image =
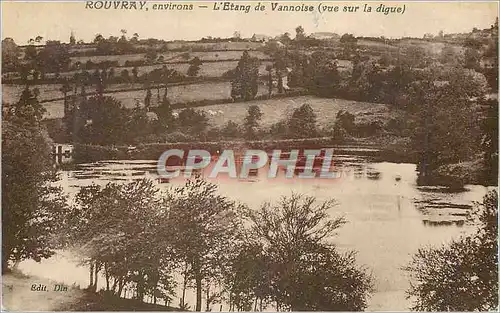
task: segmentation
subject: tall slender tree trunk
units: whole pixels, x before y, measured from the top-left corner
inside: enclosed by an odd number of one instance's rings
[[[99,264],[96,260],[95,268],[93,269],[95,269],[94,278],[94,284],[93,288],[96,293],[97,289],[98,279],[99,268]]]
[[[89,289],[92,289],[94,281],[93,274],[94,276],[94,264],[91,260],[90,264],[89,279],[90,279],[89,284]]]
[[[154,289],[153,292],[153,303],[156,304],[157,302],[157,298],[156,294],[157,284],[156,284]]]
[[[120,278],[118,285],[119,285],[118,290],[118,295],[120,298],[125,285],[124,280],[124,278]],[[124,297],[126,298],[126,292]]]
[[[268,97],[271,98],[272,94],[272,89],[273,85],[272,76],[271,69],[268,74]]]
[[[186,261],[185,265],[185,269],[183,275],[183,287],[182,292],[181,305],[184,309],[185,303],[185,297],[187,286],[187,282],[188,276],[187,278],[188,272],[188,265]]]
[[[65,91],[63,92],[64,98],[63,102],[64,108],[64,112],[66,118],[68,113],[68,110],[69,112],[67,97],[67,91]],[[64,89],[64,86],[63,87]]]
[[[9,260],[12,253],[12,245],[9,241],[9,240],[5,238],[8,236],[4,236],[2,242],[2,274],[6,273],[10,271],[9,266]]]
[[[195,311],[201,311],[202,299],[202,281],[201,274],[199,268],[197,268],[195,274],[196,294],[196,306]]]
[[[136,291],[137,299],[141,301],[144,301],[144,275],[142,271],[140,271],[139,274],[139,281],[137,282],[137,286]]]
[[[113,293],[116,293],[117,283],[118,285],[118,280],[115,276],[113,279],[113,283],[112,288]]]
[[[2,274],[4,274],[8,272],[9,272],[8,263],[7,258],[2,257]]]
[[[211,285],[207,284],[206,293],[206,312],[209,312],[210,310],[210,286]]]
[[[196,308],[195,310],[199,312],[200,310],[201,312],[202,296],[202,281],[200,275],[198,274],[195,280],[196,280]]]
[[[105,274],[106,284],[106,290],[109,291],[110,289],[110,276],[109,274],[107,262],[104,265]]]

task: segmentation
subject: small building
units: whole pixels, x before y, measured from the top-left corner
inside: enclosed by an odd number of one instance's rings
[[[494,68],[495,66],[495,58],[491,57],[485,57],[480,60],[480,66],[483,68]]]
[[[260,34],[254,34],[251,38],[250,40],[253,42],[260,42],[264,43],[269,41],[272,37],[266,35]]]
[[[338,34],[330,32],[314,32],[316,33],[312,33],[308,36],[311,38],[320,40],[335,39],[339,39],[340,37]]]
[[[64,164],[71,163],[73,159],[73,154],[74,146],[70,144],[65,144],[55,143],[53,147],[53,155],[55,159],[56,164]]]

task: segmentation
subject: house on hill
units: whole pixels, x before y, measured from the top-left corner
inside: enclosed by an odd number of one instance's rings
[[[496,64],[495,63],[495,57],[485,57],[480,60],[480,66],[485,69],[489,69],[494,68]]]
[[[270,36],[265,35],[261,34],[254,34],[251,38],[250,40],[253,42],[262,42],[264,43],[269,41],[272,37]]]
[[[314,32],[316,33],[312,33],[308,36],[311,38],[320,40],[333,39],[339,39],[340,37],[338,34],[330,32]]]

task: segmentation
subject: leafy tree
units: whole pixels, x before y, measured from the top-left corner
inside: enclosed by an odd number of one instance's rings
[[[295,28],[296,34],[295,40],[301,40],[305,39],[305,31],[303,27],[301,26],[299,26]]]
[[[175,70],[170,69],[165,65],[161,68],[155,69],[149,73],[147,77],[148,83],[156,83],[157,95],[157,103],[159,104],[161,100],[160,95],[160,89],[165,86],[165,93],[167,93],[167,89],[168,83],[177,80],[184,76]]]
[[[147,114],[148,113],[147,109],[138,106],[134,108],[130,111],[129,118],[127,125],[127,132],[129,135],[127,140],[134,139],[135,142],[139,142],[144,139],[148,135],[149,135],[153,132],[152,123],[149,118]]]
[[[225,138],[235,138],[239,137],[241,133],[239,128],[238,124],[232,121],[228,121],[222,128],[220,131],[220,134]]]
[[[269,129],[269,134],[274,137],[283,138],[287,138],[291,137],[289,135],[288,120],[284,119],[282,120],[277,122],[271,125]]]
[[[76,40],[73,32],[72,31],[70,37],[69,41],[70,45],[74,45],[76,44]]]
[[[162,132],[167,130],[172,131],[175,127],[175,119],[173,115],[173,109],[171,104],[169,100],[164,96],[163,100],[160,106],[155,109],[156,114],[157,113],[159,121],[160,127],[160,131]]]
[[[139,35],[138,33],[134,33],[131,39],[129,40],[133,43],[138,43],[139,39]]]
[[[199,72],[201,65],[203,64],[199,57],[196,57],[189,61],[189,63],[190,65],[187,72],[187,75],[191,77],[197,76]]]
[[[311,61],[311,66],[313,66],[315,70],[314,69],[312,80],[309,84],[312,91],[317,94],[323,96],[331,96],[335,95],[339,87],[341,78],[338,69],[338,65],[336,60],[332,60],[330,56],[324,53],[319,52],[315,52],[312,56]]]
[[[486,116],[482,124],[482,137],[481,144],[484,151],[484,179],[491,185],[496,185],[498,181],[498,144],[499,140],[498,131],[498,101],[492,99],[484,101],[484,104],[487,108]]]
[[[266,70],[268,73],[267,81],[268,91],[268,98],[271,98],[272,95],[273,83],[272,71],[273,69],[272,65],[268,65],[266,66]]]
[[[294,110],[288,122],[288,127],[290,134],[293,138],[305,138],[317,136],[316,115],[310,105],[304,103],[302,106]]]
[[[463,55],[458,51],[451,45],[446,43],[441,52],[440,58],[440,62],[443,64],[449,64],[453,66],[459,67],[459,65],[464,63],[463,60]]]
[[[61,44],[59,41],[47,41],[45,47],[38,53],[37,58],[37,63],[40,71],[47,73],[49,72],[58,73],[68,70],[70,62],[69,52],[66,46]]]
[[[353,53],[355,53],[357,46],[357,38],[352,34],[351,34],[346,33],[341,36],[340,41],[340,42],[343,46],[343,57],[349,59],[351,59]]]
[[[409,272],[411,279],[411,285],[407,293],[408,297],[414,300],[412,310],[421,311],[486,311],[498,309],[498,196],[496,191],[491,191],[484,197],[482,205],[477,205],[470,215],[470,220],[477,224],[478,228],[475,233],[465,236],[453,241],[448,245],[437,248],[428,247],[419,249],[409,264],[405,269]]]
[[[30,90],[28,86],[25,87],[21,94],[20,99],[17,103],[6,108],[5,117],[11,120],[15,120],[17,123],[30,125],[31,126],[39,126],[41,122],[46,111],[42,104],[38,101],[36,89],[35,91]]]
[[[279,203],[273,205],[266,202],[258,211],[250,211],[248,216],[251,222],[250,230],[257,242],[256,247],[262,247],[261,253],[255,253],[258,261],[253,264],[265,263],[257,267],[259,272],[264,270],[265,274],[253,280],[253,290],[262,290],[265,294],[258,296],[267,298],[275,302],[278,310],[283,309],[297,311],[306,310],[337,311],[357,311],[362,310],[367,306],[366,299],[372,289],[372,280],[363,268],[356,266],[354,252],[343,254],[337,252],[335,246],[328,243],[336,230],[346,222],[342,217],[330,219],[327,212],[336,204],[331,200],[317,204],[315,198],[295,194],[290,197],[283,197]]]
[[[384,74],[379,65],[371,61],[366,61],[364,62],[356,62],[349,84],[349,95],[353,95],[356,99],[361,100],[377,102],[385,100],[386,96],[384,93],[388,88],[384,88],[385,80]]]
[[[184,128],[189,132],[195,134],[199,134],[205,131],[208,125],[208,119],[204,111],[196,110],[192,108],[186,108],[179,112],[178,121],[179,127]]]
[[[24,59],[27,61],[33,61],[36,59],[37,53],[36,47],[35,47],[33,43],[31,43],[26,47],[25,51],[25,55]]]
[[[138,78],[138,71],[137,67],[133,67],[132,72],[132,74],[134,78],[134,80],[137,80]]]
[[[280,36],[280,41],[284,44],[286,45],[290,43],[292,39],[291,40],[291,36],[290,33],[286,32]]]
[[[240,99],[244,101],[248,101],[254,99],[257,94],[258,90],[259,60],[254,57],[250,57],[248,51],[244,51],[242,56],[239,61],[237,66],[235,69],[234,75],[231,81],[231,97],[235,100]]]
[[[263,247],[256,242],[245,242],[239,247],[239,251],[230,262],[229,267],[225,274],[225,280],[226,288],[229,293],[229,311],[233,311],[235,308],[239,311],[262,311],[268,304],[270,299],[269,295],[271,293],[268,274],[271,271],[267,267],[269,263],[264,254]],[[255,303],[259,308],[251,305]]]
[[[120,102],[113,98],[106,96],[102,97],[94,96],[89,99],[79,112],[86,122],[86,124],[83,128],[79,140],[88,143],[103,145],[114,145],[124,143],[127,137],[128,118],[129,112],[124,108]]]
[[[253,105],[248,108],[248,112],[246,118],[245,116],[244,124],[246,135],[247,138],[251,139],[255,139],[258,129],[260,120],[261,120],[263,114],[262,113],[258,105]]]
[[[161,198],[152,181],[146,180],[140,180],[125,184],[110,183],[103,187],[95,185],[83,187],[76,196],[75,203],[66,221],[67,245],[78,249],[83,258],[82,262],[89,265],[89,289],[96,290],[99,274],[103,272],[106,282],[106,291],[117,296],[121,296],[125,288],[135,289],[136,299],[143,301],[146,295],[152,296],[155,302],[159,299],[169,302],[173,293],[174,284],[172,280],[172,263],[168,241],[157,235],[166,219],[166,212],[160,210],[161,206]]]
[[[7,272],[10,262],[16,263],[26,259],[32,259],[38,262],[43,258],[48,258],[53,254],[56,247],[53,235],[58,232],[60,225],[60,218],[64,213],[66,207],[64,198],[60,190],[52,185],[57,178],[51,153],[52,149],[52,144],[41,124],[43,108],[30,90],[26,88],[23,92],[19,102],[4,113],[2,128],[2,251],[2,272]]]
[[[413,103],[420,103],[418,107],[414,108],[413,123],[412,147],[418,152],[419,183],[426,184],[432,184],[439,183],[453,187],[461,187],[467,177],[459,177],[455,179],[446,178],[439,174],[441,166],[468,161],[475,158],[480,149],[479,145],[481,134],[478,121],[478,113],[474,108],[470,99],[484,94],[484,83],[476,79],[474,75],[465,71],[458,71],[448,83],[440,86],[430,82],[422,82],[412,88],[410,100]],[[449,112],[453,112],[452,117]]]
[[[339,140],[344,140],[347,136],[352,134],[355,128],[355,116],[347,111],[341,110],[337,113],[333,131],[333,135],[334,139]]]
[[[63,94],[64,102],[64,116],[63,121],[66,125],[66,127],[71,126],[67,122],[69,114],[71,114],[71,110],[68,97],[68,93],[72,91],[72,87],[67,79],[64,79],[60,89],[58,90]]]
[[[428,54],[424,47],[417,45],[409,45],[404,51],[404,58],[399,58],[399,62],[411,68],[423,68],[428,66],[430,59]]]
[[[130,77],[129,73],[127,69],[123,69],[125,70],[122,70],[121,74],[121,78],[125,81],[123,82],[128,82],[130,81]]]
[[[174,255],[182,262],[186,263],[188,277],[195,281],[196,297],[195,311],[201,311],[203,285],[203,281],[209,282],[217,277],[223,278],[220,274],[226,266],[231,253],[231,248],[238,239],[238,230],[241,226],[236,218],[239,206],[226,198],[217,194],[217,186],[195,177],[183,186],[175,188],[166,200],[169,210],[169,224],[165,226],[171,238]]]
[[[147,89],[144,104],[145,102],[145,107],[148,108],[151,106],[151,99],[152,95],[151,90],[149,87]]]
[[[94,39],[93,42],[95,43],[99,43],[105,40],[105,38],[100,34],[96,34]]]
[[[481,56],[478,50],[477,50],[473,48],[467,48],[465,51],[464,60],[465,64],[464,67],[467,68],[477,70],[481,69],[480,68],[480,62]]]
[[[490,87],[494,92],[498,92],[498,78],[499,74],[498,71],[499,67],[498,62],[499,57],[498,54],[498,25],[492,25],[491,29],[496,31],[492,31],[492,38],[488,40],[488,44],[483,56],[485,58],[491,58],[493,61],[493,67],[489,68],[483,70],[487,78]]]
[[[15,41],[11,38],[6,38],[2,40],[2,67],[4,72],[13,71],[17,70],[19,63],[19,59],[20,51]]]
[[[154,50],[148,50],[145,55],[146,62],[149,64],[154,64],[158,56],[157,52]]]

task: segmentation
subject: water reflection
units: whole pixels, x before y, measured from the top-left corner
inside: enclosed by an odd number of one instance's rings
[[[358,250],[358,261],[372,269],[376,282],[376,291],[369,303],[368,310],[408,310],[409,305],[404,293],[409,286],[407,278],[401,267],[407,263],[418,248],[424,245],[440,245],[447,242],[463,233],[470,231],[471,227],[465,223],[467,212],[471,207],[473,201],[480,201],[488,190],[483,186],[467,186],[463,192],[445,192],[441,189],[416,187],[415,164],[373,163],[369,157],[345,155],[338,155],[334,157],[335,170],[341,174],[339,179],[284,179],[284,170],[279,171],[279,178],[269,179],[265,170],[256,171],[247,179],[235,179],[221,178],[217,180],[221,193],[231,198],[256,208],[266,201],[275,201],[283,195],[290,195],[291,191],[314,196],[320,201],[332,198],[337,199],[338,205],[329,213],[334,216],[343,215],[350,222],[341,228],[335,242],[341,250]],[[156,171],[156,160],[142,160],[138,161],[106,161],[80,165],[72,171],[62,172],[60,183],[68,193],[75,194],[81,186],[94,183],[103,185],[109,182],[124,181],[146,178],[156,180],[160,189],[184,183],[184,179],[160,180]],[[43,265],[55,261],[47,260],[38,265],[25,266],[24,270],[43,276]],[[86,282],[86,273],[80,277],[75,276],[78,271],[73,271],[74,275],[67,275],[68,284],[77,281]],[[188,302],[193,304],[194,298]]]

